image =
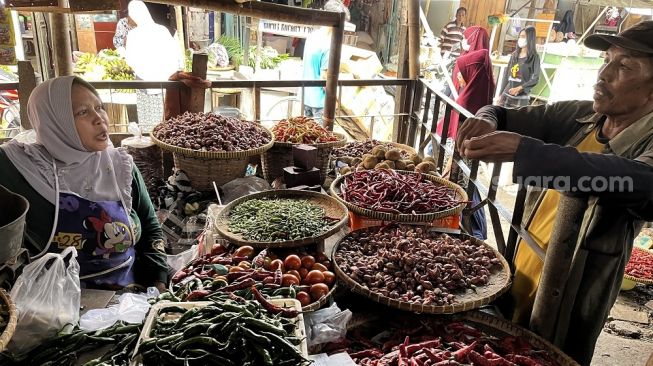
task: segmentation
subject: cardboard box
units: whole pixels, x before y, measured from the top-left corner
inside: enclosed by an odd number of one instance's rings
[[[343,45],[342,48],[341,65],[340,72],[350,73],[353,74],[356,79],[372,79],[377,74],[382,71],[383,67],[376,53],[375,52],[347,45]]]

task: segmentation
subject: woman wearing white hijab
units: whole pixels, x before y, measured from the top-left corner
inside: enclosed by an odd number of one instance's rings
[[[25,245],[31,256],[36,257],[48,252],[59,252],[71,244],[77,248],[81,282],[88,287],[117,289],[136,284],[146,287],[154,285],[163,290],[169,274],[163,250],[163,235],[142,178],[129,155],[122,149],[113,147],[109,139],[107,114],[95,89],[82,79],[72,76],[64,76],[43,82],[33,90],[28,103],[28,115],[36,133],[36,143],[26,144],[13,141],[0,146],[0,185],[25,197],[30,203],[26,224]]]

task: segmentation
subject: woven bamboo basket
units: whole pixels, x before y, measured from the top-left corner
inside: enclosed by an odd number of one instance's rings
[[[270,140],[267,144],[254,149],[239,151],[202,151],[182,148],[165,143],[152,134],[150,138],[163,150],[173,152],[174,163],[176,168],[184,171],[188,177],[193,188],[200,191],[209,191],[214,189],[212,184],[215,180],[216,185],[220,186],[234,179],[243,177],[246,171],[250,157],[258,155],[270,149],[274,144],[271,131],[262,126],[257,126],[265,131]]]
[[[278,178],[283,176],[283,169],[293,165],[292,147],[297,144],[276,141],[273,147],[262,154],[262,169],[264,177],[269,183]],[[317,155],[316,166],[320,171],[321,184],[324,182],[328,173],[331,153],[334,147],[343,146],[346,142],[345,136],[339,133],[335,133],[338,137],[338,141],[324,143],[306,144],[304,145],[312,146],[317,148]]]
[[[649,285],[653,284],[653,279],[647,279],[639,278],[626,274],[624,274],[623,278],[639,283]],[[653,255],[653,251],[644,249],[639,247],[633,247],[633,251],[637,250],[646,252],[652,255]]]
[[[6,327],[0,335],[0,352],[4,351],[6,347],[13,335],[17,324],[17,320],[18,314],[15,305],[11,299],[9,295],[4,289],[0,289],[0,300],[4,304],[0,305],[6,307],[9,317]]]
[[[442,314],[451,314],[473,310],[490,303],[508,290],[511,282],[510,270],[507,262],[498,251],[485,243],[473,237],[464,234],[460,234],[460,239],[468,239],[481,244],[492,250],[501,263],[501,269],[491,274],[488,284],[481,287],[477,287],[475,291],[468,291],[465,293],[455,293],[455,303],[448,305],[427,305],[412,303],[401,301],[387,297],[379,293],[372,291],[355,281],[341,269],[337,261],[333,260],[333,265],[335,273],[338,279],[353,291],[384,305],[406,311],[417,313]],[[335,258],[335,254],[338,250],[344,238],[334,246],[331,257]],[[375,227],[361,230],[377,230],[381,227]]]
[[[457,215],[461,213],[467,204],[468,197],[465,191],[460,186],[445,179],[432,175],[422,174],[423,178],[437,184],[444,185],[455,190],[457,199],[461,202],[458,206],[450,209],[424,214],[396,214],[369,210],[345,201],[341,196],[341,187],[348,174],[339,177],[333,181],[330,187],[330,194],[345,205],[349,210],[361,216],[372,218],[377,220],[398,222],[411,223],[431,222],[437,219],[449,216]],[[405,174],[416,175],[420,173],[407,171],[396,171]]]
[[[416,150],[414,148],[404,144],[393,142],[384,142],[384,144],[388,144],[399,149],[407,152],[410,154],[417,154]],[[362,154],[361,156],[349,156],[353,158],[357,157],[362,158]],[[347,144],[346,144],[342,146],[347,146]]]
[[[248,195],[240,198],[229,203],[218,215],[214,226],[220,235],[231,242],[238,245],[249,245],[256,248],[287,248],[298,247],[318,241],[328,237],[339,231],[341,227],[347,223],[348,217],[348,212],[346,207],[341,203],[331,197],[320,193],[309,191],[287,190],[271,190]],[[328,230],[310,237],[300,239],[274,242],[266,241],[254,241],[243,238],[242,235],[233,233],[229,229],[229,217],[232,210],[241,203],[254,199],[261,199],[264,198],[286,198],[307,200],[311,203],[322,207],[325,211],[325,217],[338,219]]]

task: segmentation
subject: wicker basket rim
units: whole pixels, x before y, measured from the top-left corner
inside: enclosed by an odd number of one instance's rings
[[[220,235],[236,245],[249,245],[255,247],[286,248],[299,246],[317,241],[330,236],[337,232],[348,220],[348,211],[346,206],[339,201],[327,195],[311,191],[287,190],[270,190],[247,195],[239,198],[229,203],[221,210],[216,219],[216,229]],[[334,223],[329,230],[315,236],[300,239],[275,242],[270,242],[246,240],[240,235],[232,233],[228,229],[229,215],[232,209],[238,205],[249,200],[255,199],[266,198],[267,197],[290,198],[314,198],[318,199],[322,198],[329,202],[332,207],[336,207],[343,213],[338,222]]]
[[[381,294],[372,291],[364,287],[350,277],[342,271],[336,260],[332,261],[335,273],[340,280],[352,290],[379,303],[402,310],[420,313],[439,314],[452,314],[472,310],[488,304],[500,296],[508,290],[511,283],[511,279],[509,265],[505,259],[497,250],[481,240],[465,234],[459,234],[462,238],[476,241],[481,243],[492,250],[501,263],[501,271],[491,274],[491,278],[499,279],[498,285],[500,286],[493,293],[474,299],[448,305],[423,305],[410,303],[389,298]],[[335,254],[338,250],[343,240],[351,235],[351,232],[348,235],[339,240],[333,248],[331,257],[335,258]],[[355,230],[377,230],[384,227],[379,226]]]
[[[468,197],[466,191],[462,187],[443,178],[427,174],[421,174],[424,178],[432,182],[444,185],[454,189],[459,196],[462,203],[453,208],[446,210],[423,214],[395,214],[375,211],[363,208],[347,201],[340,197],[340,187],[346,176],[353,173],[340,176],[332,182],[329,191],[332,196],[346,206],[351,211],[362,216],[386,221],[405,222],[427,222],[441,218],[460,214],[463,211],[467,204]],[[421,173],[399,170],[395,171],[405,174],[416,175]]]
[[[290,147],[298,145],[305,145],[312,146],[318,148],[324,148],[340,146],[344,146],[346,143],[346,139],[345,135],[335,132],[333,133],[338,137],[338,141],[334,141],[319,143],[296,143],[286,142],[274,140],[274,145],[280,147]]]
[[[17,309],[13,301],[9,295],[4,289],[0,289],[0,299],[5,302],[9,313],[9,318],[6,326],[4,330],[0,336],[0,351],[4,350],[11,339],[15,331],[17,324],[17,317],[18,319]]]
[[[408,145],[396,142],[383,142],[381,143],[388,144],[401,149],[408,152],[417,154],[417,152],[414,148]],[[345,146],[353,142],[349,142],[342,146]]]
[[[254,149],[235,151],[203,151],[185,148],[183,148],[169,144],[158,139],[153,132],[150,135],[152,141],[162,149],[168,151],[181,154],[188,157],[191,157],[207,159],[225,159],[242,158],[260,154],[270,149],[274,144],[274,140],[272,132],[263,126],[249,121],[244,121],[242,122],[250,123],[263,130],[271,140],[269,142]],[[158,123],[153,129],[160,125]]]

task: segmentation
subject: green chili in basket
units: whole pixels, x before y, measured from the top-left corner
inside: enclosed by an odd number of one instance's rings
[[[294,199],[253,199],[238,205],[231,211],[229,219],[229,230],[234,233],[242,235],[244,239],[249,240],[272,242],[295,240],[316,236],[328,230],[333,222],[325,216],[325,212],[323,208],[306,200]]]

